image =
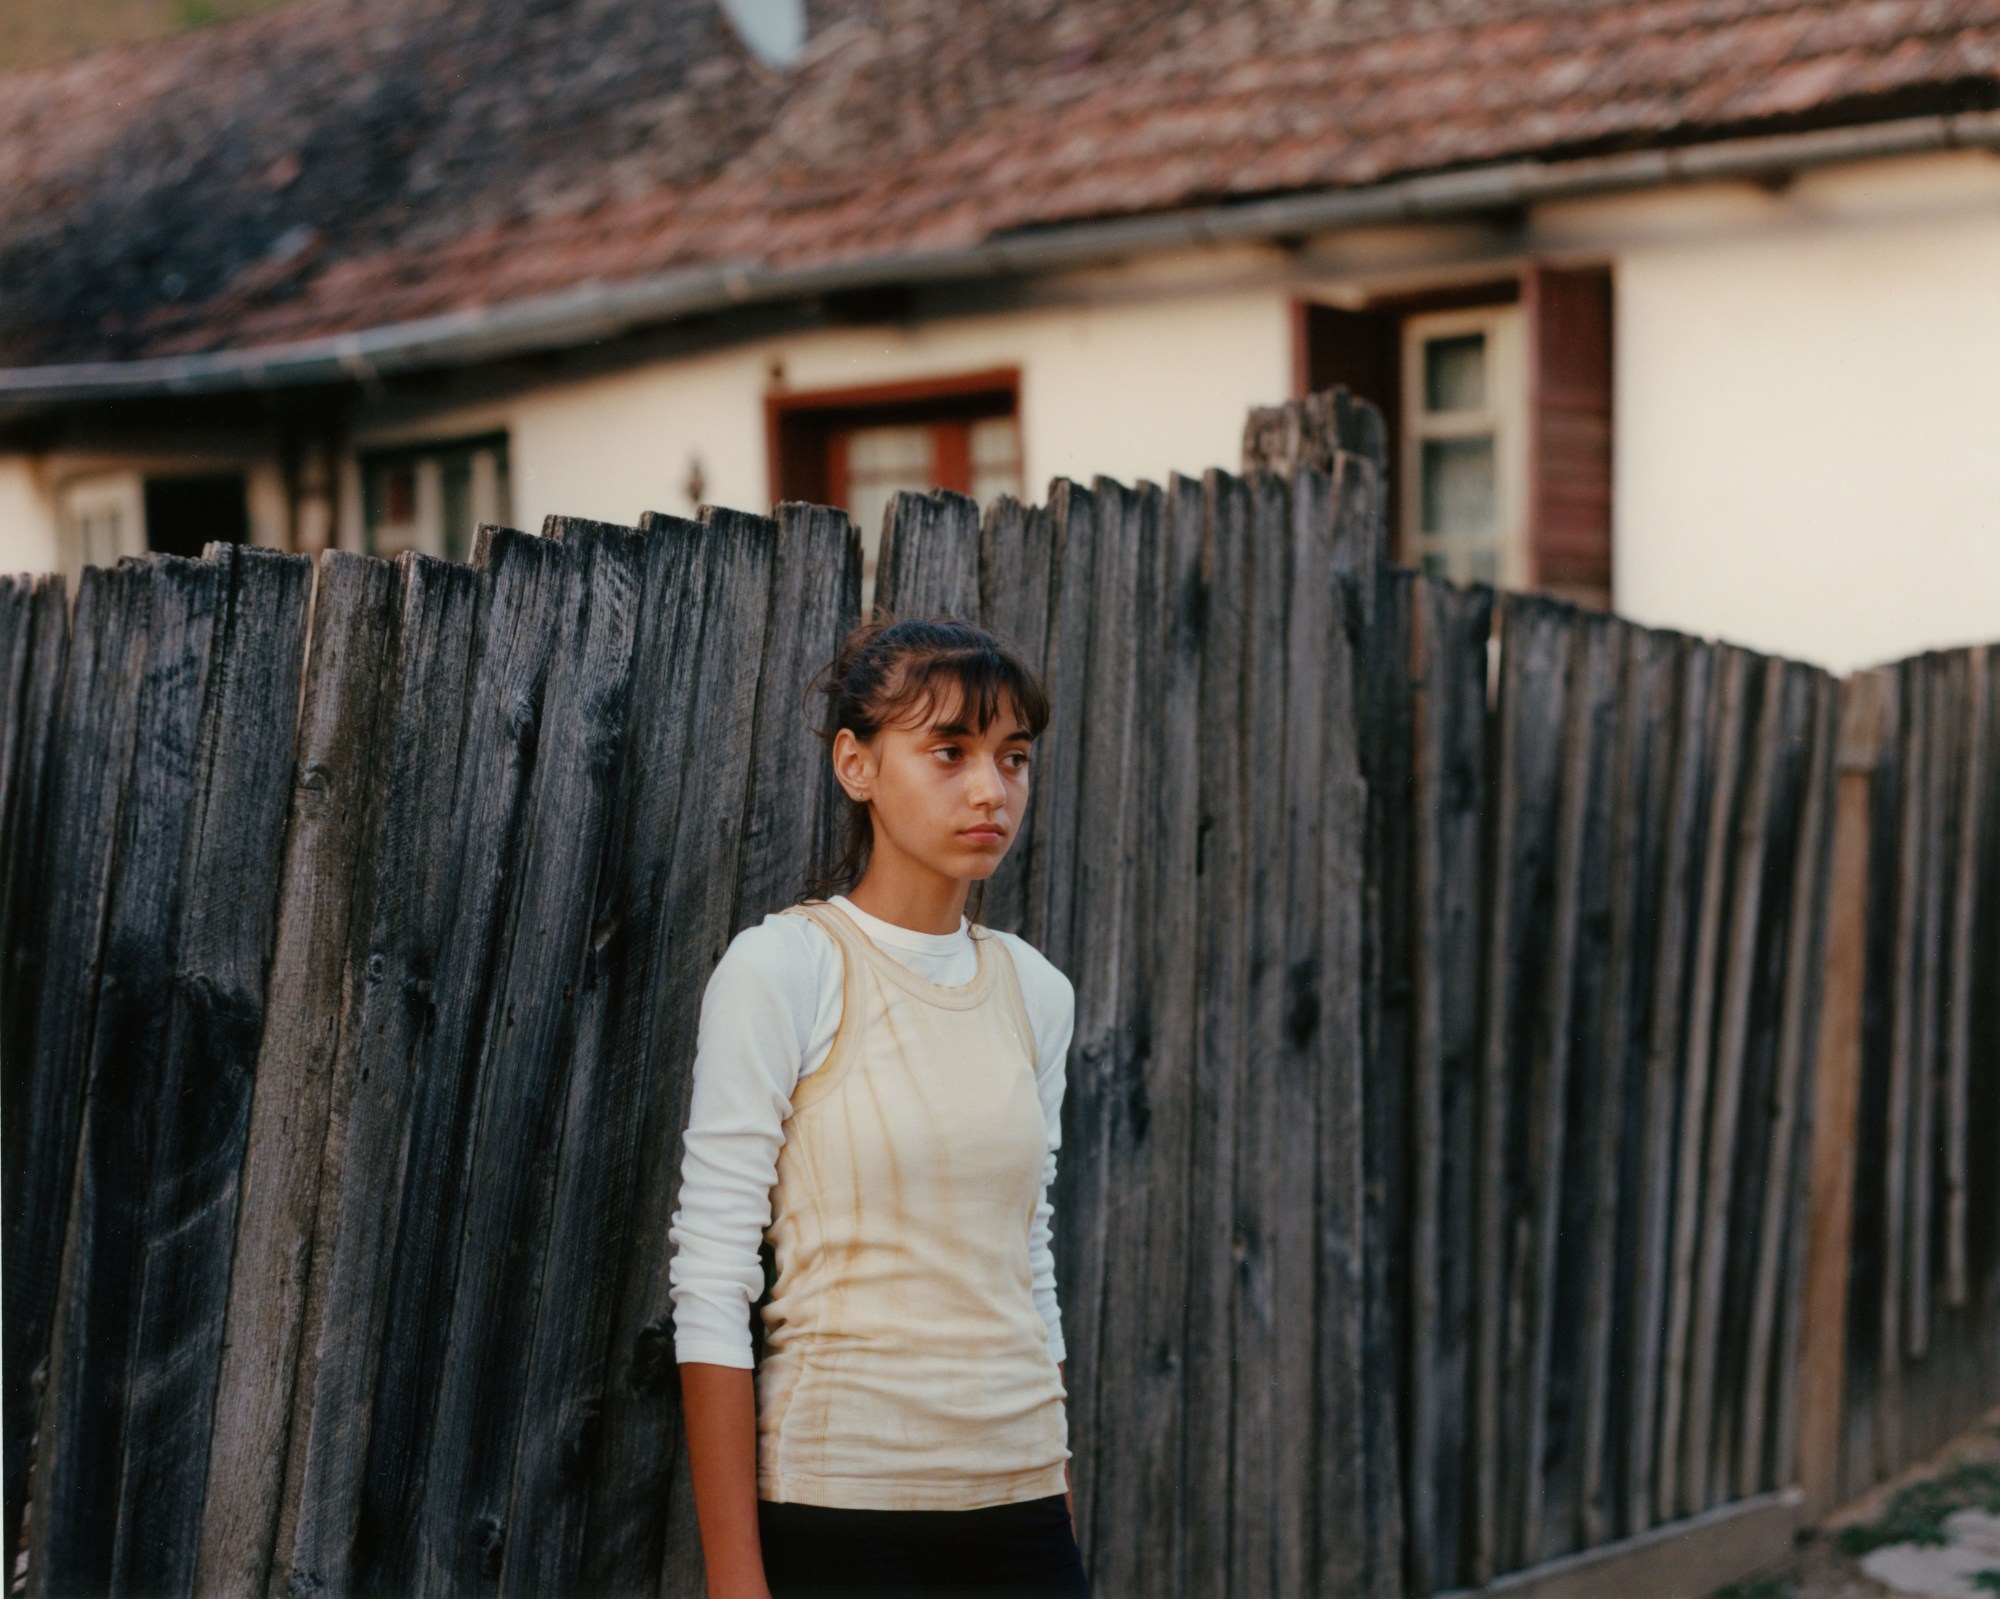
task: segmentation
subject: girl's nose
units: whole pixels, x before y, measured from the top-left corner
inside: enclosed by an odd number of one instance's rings
[[[983,760],[975,763],[975,769],[971,781],[973,796],[979,802],[997,801],[1005,797],[1005,787],[995,761]]]

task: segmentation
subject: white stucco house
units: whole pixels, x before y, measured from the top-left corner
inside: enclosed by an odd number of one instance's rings
[[[1844,668],[2000,634],[2000,8],[1967,0],[1378,0],[984,5],[968,0],[295,1],[243,21],[0,78],[0,570],[59,569],[234,535],[285,547],[462,552],[480,519],[533,528],[551,511],[609,519],[802,497],[848,506],[870,534],[895,488],[938,485],[1039,499],[1052,476],[1146,478],[1236,464],[1247,409],[1339,381],[1381,403],[1390,423],[1395,534],[1402,558]]]

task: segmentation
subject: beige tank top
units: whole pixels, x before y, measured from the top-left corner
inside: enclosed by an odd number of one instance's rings
[[[837,906],[813,900],[783,912],[811,917],[835,939],[843,959],[843,1015],[826,1061],[799,1081],[776,1165],[769,1230],[777,1277],[761,1312],[766,1338],[757,1376],[758,1496],[768,1500],[878,1509],[969,1509],[1065,1492],[1066,1394],[1032,1292],[1028,1234],[1042,1186],[1047,1130],[1035,1087],[1035,1045],[1010,956],[999,938],[976,931],[977,975],[958,987],[931,983],[880,949]]]

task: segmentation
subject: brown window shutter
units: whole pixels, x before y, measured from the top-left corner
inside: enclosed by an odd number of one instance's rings
[[[1530,487],[1529,528],[1534,586],[1589,605],[1608,609],[1611,597],[1612,338],[1610,269],[1559,269],[1534,267],[1527,273],[1524,285],[1530,355]]]

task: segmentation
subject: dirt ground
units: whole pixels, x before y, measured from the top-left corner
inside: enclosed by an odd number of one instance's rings
[[[1841,1555],[1835,1544],[1841,1529],[1877,1522],[1897,1492],[1914,1483],[1932,1480],[1968,1463],[2000,1467],[2000,1411],[1994,1412],[1932,1457],[1833,1513],[1801,1546],[1791,1569],[1765,1580],[1722,1591],[1733,1599],[1881,1599],[1897,1592],[1863,1575],[1858,1560]]]

